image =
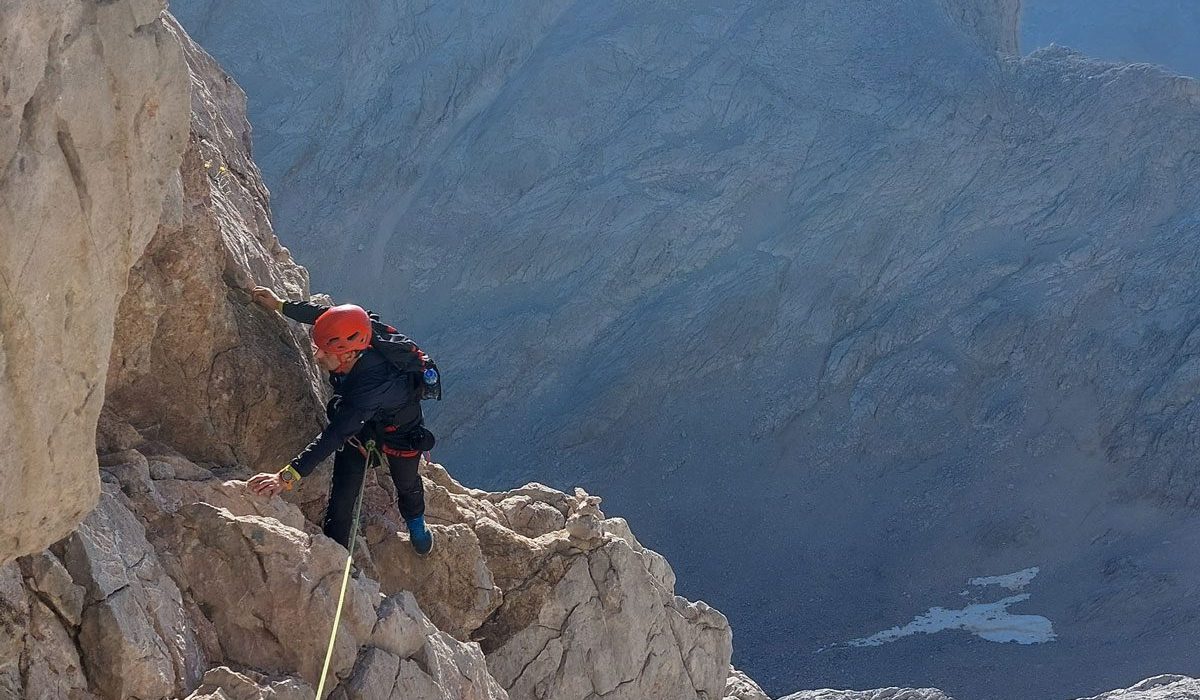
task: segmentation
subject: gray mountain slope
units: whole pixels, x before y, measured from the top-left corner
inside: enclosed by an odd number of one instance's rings
[[[1199,633],[1195,438],[1200,313],[1194,281],[1200,271],[1200,86],[1152,68],[1101,63],[1059,48],[1016,58],[1016,3],[862,2],[472,3],[464,8],[406,3],[176,3],[174,12],[248,89],[259,160],[274,191],[279,234],[309,262],[315,285],[383,311],[426,345],[448,372],[448,400],[430,412],[442,455],[489,488],[531,480],[594,487],[676,564],[681,591],[726,610],[736,631],[735,662],[774,694],[812,687],[936,686],[960,698],[1076,697],[1128,685],[1157,672],[1200,673],[1191,642]],[[1055,642],[995,644],[960,630],[908,637],[877,647],[837,646],[910,621],[929,610],[996,602],[1009,593],[966,586],[967,579],[1037,567],[1041,570],[1009,612],[1052,620]]]
[[[1072,47],[1099,58],[1128,62],[1144,62],[1163,65],[1170,70],[1194,77],[1200,77],[1200,4],[1192,0],[1027,0],[1022,11],[1022,47],[1028,51],[1054,43]]]

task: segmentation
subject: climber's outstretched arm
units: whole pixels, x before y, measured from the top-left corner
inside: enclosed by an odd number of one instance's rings
[[[264,308],[281,313],[289,318],[298,322],[310,325],[314,324],[316,320],[328,307],[310,302],[302,302],[286,301],[269,288],[256,285],[252,292],[253,301]]]

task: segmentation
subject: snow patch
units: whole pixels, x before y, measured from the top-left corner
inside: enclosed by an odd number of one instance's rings
[[[1029,599],[1030,594],[1019,594],[993,603],[973,604],[961,610],[952,610],[936,607],[921,615],[905,626],[888,629],[871,636],[849,641],[845,645],[857,647],[879,646],[913,634],[930,634],[947,630],[964,630],[989,641],[1001,643],[1012,642],[1025,645],[1049,642],[1055,639],[1052,622],[1045,617],[1034,615],[1015,615],[1008,612],[1007,607]]]
[[[974,578],[968,580],[968,584],[981,587],[992,585],[997,585],[1012,591],[1024,590],[1040,572],[1040,567],[1032,567],[1027,569],[1006,575]]]
[[[972,604],[958,611],[935,606],[906,625],[894,627],[870,636],[849,641],[841,646],[854,647],[880,646],[914,634],[931,634],[948,630],[960,630],[969,632],[985,640],[999,643],[1038,644],[1054,641],[1056,637],[1051,619],[1036,615],[1013,614],[1008,611],[1008,607],[1030,599],[1030,593],[1021,593],[993,602]],[[968,584],[977,587],[998,586],[1015,592],[1028,586],[1041,570],[1037,566],[1002,576],[977,577],[968,580]]]

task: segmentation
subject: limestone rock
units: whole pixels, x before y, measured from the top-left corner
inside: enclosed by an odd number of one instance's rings
[[[423,459],[420,468],[424,480],[426,492],[427,520],[447,524],[455,523],[472,524],[484,517],[499,522],[505,519],[503,512],[495,505],[497,501],[486,492],[465,487],[453,478],[442,465]]]
[[[315,688],[318,681],[339,594],[345,562],[345,550],[328,538],[308,535],[269,518],[233,515],[227,510],[202,503],[183,505],[174,515],[170,549],[186,591],[215,627],[226,662],[274,673],[295,673]],[[351,578],[329,673],[342,675],[353,666],[360,643],[369,638],[375,625],[379,591],[373,581]]]
[[[763,690],[751,679],[745,674],[735,668],[731,667],[726,682],[724,693],[724,700],[771,700]]]
[[[667,590],[674,590],[676,582],[676,576],[668,561],[660,554],[643,546],[633,534],[625,518],[608,518],[603,521],[602,526],[606,533],[622,539],[629,544],[631,548],[641,556],[647,569],[662,585]]]
[[[420,465],[420,470],[423,477],[435,484],[444,488],[451,494],[463,496],[470,496],[476,499],[483,500],[496,501],[495,494],[477,489],[466,487],[454,478],[443,465],[423,458]]]
[[[29,621],[29,600],[22,583],[20,570],[14,562],[6,565],[0,565],[0,697],[6,700],[23,697],[23,690],[20,663]]]
[[[161,698],[170,696],[176,689],[178,680],[171,665],[171,653],[177,651],[161,639],[150,624],[141,600],[128,588],[121,588],[85,610],[78,641],[84,652],[84,661],[89,674],[106,693],[115,697],[138,697]]]
[[[103,479],[105,475],[109,475],[121,488],[127,495],[132,497],[141,494],[149,493],[152,489],[149,463],[145,456],[133,449],[129,449],[100,456],[99,463]]]
[[[678,599],[649,573],[641,557],[623,540],[570,537],[565,531],[530,540],[486,522],[476,529],[498,584],[505,592],[504,603],[479,632],[491,672],[513,698],[572,700],[597,695],[616,698],[668,697],[719,698],[724,688],[732,647],[726,618],[706,606]],[[580,498],[589,509],[595,506]]]
[[[1127,689],[1113,691],[1085,700],[1200,700],[1200,680],[1188,677],[1176,675],[1160,675],[1145,680]]]
[[[314,689],[299,679],[271,677],[261,673],[248,670],[238,671],[222,666],[207,671],[200,686],[188,696],[185,700],[312,700]]]
[[[0,383],[0,524],[0,562],[40,550],[69,533],[92,508],[98,499],[94,442],[116,312],[129,273],[157,226],[167,185],[179,165],[188,130],[187,75],[177,42],[171,41],[161,20],[162,0],[121,0],[101,4],[86,0],[5,3],[0,12],[0,168],[0,331],[4,339],[0,362],[5,380]]]
[[[429,556],[422,558],[414,552],[406,534],[376,531],[367,537],[374,557],[382,591],[389,595],[405,590],[412,591],[423,610],[440,629],[461,640],[467,640],[501,603],[501,591],[496,587],[476,535],[469,526],[459,524],[450,526],[430,525],[435,538],[435,549]]]
[[[331,696],[334,700],[372,700],[376,698],[417,698],[432,700],[509,700],[506,693],[487,672],[483,657],[477,646],[458,643],[443,634],[444,639],[432,640],[418,659],[404,660],[388,652],[369,646],[360,656],[353,673]]]
[[[478,495],[487,500],[498,503],[515,498],[525,498],[552,506],[566,517],[569,513],[574,502],[572,498],[563,492],[540,483],[530,482],[516,489],[495,493],[485,492]]]
[[[571,538],[587,541],[596,541],[603,537],[604,531],[602,523],[604,516],[598,507],[601,501],[599,497],[587,494],[583,489],[577,487],[573,498],[571,502],[565,528]]]
[[[488,672],[481,650],[477,644],[460,642],[438,629],[421,611],[414,596],[406,591],[388,598],[380,607],[378,619],[368,647],[360,654],[350,678],[331,697],[361,699],[392,697],[455,700],[507,700],[507,695]]]
[[[412,663],[402,663],[398,680],[398,686],[410,682],[419,685],[421,681],[415,671],[420,670],[436,681],[441,697],[445,700],[509,700],[509,695],[493,676],[480,646],[474,643],[462,643],[442,632],[427,637],[427,643]]]
[[[163,220],[131,274],[129,288],[120,305],[106,387],[108,399],[124,419],[193,460],[247,466],[255,470],[276,470],[319,430],[324,416],[320,398],[320,383],[302,329],[250,303],[247,289],[252,282],[271,286],[293,298],[307,298],[307,275],[278,243],[268,218],[268,193],[250,156],[249,128],[244,115],[245,95],[169,17],[166,29],[183,51],[192,80],[192,123],[178,175],[178,196],[165,203]],[[256,377],[253,391],[246,386],[245,377]]]
[[[40,553],[26,556],[19,560],[20,567],[30,586],[54,611],[60,617],[73,628],[79,628],[84,605],[85,593],[84,588],[74,583],[69,573],[56,556],[47,550]]]
[[[354,669],[348,679],[330,696],[332,700],[369,700],[373,698],[386,698],[394,696],[397,677],[401,661],[400,657],[375,647],[368,647],[358,655]],[[423,689],[424,693],[415,697],[425,697],[431,689],[436,691],[436,686],[430,682],[431,688]]]
[[[496,504],[504,514],[506,524],[514,530],[528,537],[536,537],[564,528],[567,521],[560,511],[549,504],[541,501],[536,501],[526,495],[517,495],[505,499]]]
[[[425,637],[431,634],[436,634],[437,629],[422,611],[414,595],[409,591],[403,591],[386,598],[379,606],[376,623],[369,641],[371,645],[389,653],[400,659],[406,659],[415,655],[425,643]]]
[[[267,499],[250,495],[244,480],[220,481],[216,479],[204,480],[167,479],[154,482],[156,506],[166,513],[172,513],[182,506],[194,503],[205,503],[228,510],[232,515],[270,517],[289,527],[300,530],[320,531],[308,522],[298,507],[279,497]]]
[[[171,454],[147,454],[148,466],[152,480],[159,480],[207,481],[214,478],[213,472],[179,455]]]
[[[467,495],[454,492],[439,484],[425,480],[426,504],[426,518],[428,522],[446,524],[463,524],[472,525],[482,519],[497,521],[506,520],[504,513],[496,504]]]
[[[83,700],[93,698],[76,643],[72,635],[73,629],[64,625],[62,620],[46,605],[38,601],[31,606],[29,625],[26,633],[25,644],[26,648],[22,660],[24,668],[24,698],[62,698],[66,700]]]
[[[174,581],[168,577],[153,547],[147,542],[145,529],[122,500],[122,493],[106,486],[99,505],[77,530],[53,548],[75,583],[86,591],[79,633],[83,662],[89,677],[104,694],[121,697],[132,696],[150,698],[168,697],[198,680],[206,662],[184,612],[182,596]]]
[[[137,448],[144,440],[140,433],[127,422],[113,412],[112,408],[107,406],[101,410],[96,432],[96,449],[98,456]]]

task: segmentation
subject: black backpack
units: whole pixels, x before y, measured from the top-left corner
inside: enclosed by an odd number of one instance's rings
[[[440,401],[442,397],[442,389],[441,374],[435,362],[410,339],[397,331],[394,327],[372,318],[373,336],[371,346],[379,352],[393,365],[402,371],[414,375],[414,382],[421,400],[431,399]]]

